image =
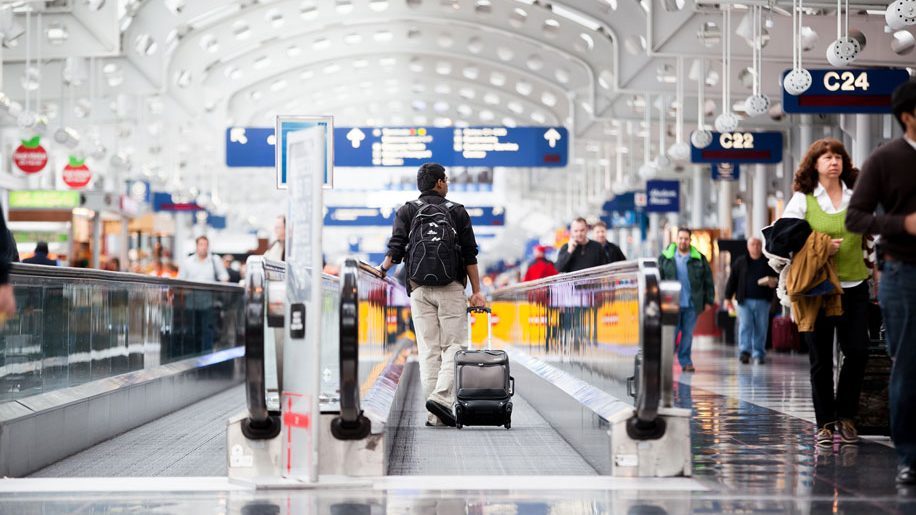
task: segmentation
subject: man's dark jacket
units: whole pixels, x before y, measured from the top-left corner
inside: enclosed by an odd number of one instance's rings
[[[57,266],[57,262],[48,258],[48,254],[43,252],[36,252],[33,256],[22,261],[23,263],[27,264],[31,264],[51,266]]]
[[[589,239],[585,245],[578,245],[571,255],[568,250],[568,243],[563,245],[559,250],[556,265],[557,270],[561,273],[572,272],[602,265],[609,263],[608,256],[601,244]]]
[[[689,279],[691,286],[691,298],[694,309],[699,313],[704,309],[706,304],[714,305],[714,286],[711,269],[704,255],[698,251],[695,247],[691,246],[687,266]],[[661,280],[678,280],[675,258],[677,247],[675,243],[671,243],[658,259]]]
[[[729,299],[735,295],[738,304],[742,304],[746,297],[746,289],[749,255],[744,255],[736,259],[727,281],[724,298]],[[766,276],[776,277],[779,275],[767,265],[766,268]],[[759,259],[766,259],[764,256]]]
[[[463,205],[452,202],[453,206],[449,211],[452,223],[457,233],[457,238],[461,258],[456,271],[456,280],[466,287],[467,281],[466,265],[477,264],[478,249],[472,226],[470,217]],[[402,206],[398,211],[393,224],[392,235],[388,243],[388,254],[392,259],[392,263],[397,264],[402,262],[407,255],[407,246],[409,242],[409,233],[413,220],[420,208],[415,202],[411,201]],[[441,204],[449,201],[434,191],[423,191],[418,199],[429,204]],[[408,293],[411,289],[410,281],[407,281]]]
[[[619,246],[607,240],[603,246],[604,250],[608,257],[609,263],[613,263],[627,260]]]

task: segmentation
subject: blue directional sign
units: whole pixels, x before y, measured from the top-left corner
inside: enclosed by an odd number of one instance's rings
[[[565,167],[568,160],[569,133],[564,127],[513,127],[434,128],[430,127],[396,128],[340,127],[334,129],[334,166],[355,167],[417,166],[431,160],[447,166],[480,167]],[[226,130],[226,165],[230,167],[273,167],[275,159],[273,128],[234,127]]]
[[[398,209],[355,206],[330,206],[325,208],[324,225],[331,227],[390,227]],[[491,226],[505,226],[505,210],[500,207],[465,207],[474,226],[478,227]]]
[[[730,132],[712,132],[712,140],[706,147],[700,148],[691,144],[691,163],[765,163],[774,164],[782,161],[783,145],[783,133],[774,131],[762,132],[739,131]]]
[[[729,163],[713,163],[711,166],[711,175],[713,181],[720,181],[731,182],[739,180],[740,176],[740,165]]]
[[[646,187],[648,202],[646,209],[647,212],[662,213],[679,212],[680,208],[680,182],[676,180],[650,180],[646,182]]]
[[[794,96],[783,90],[783,110],[787,113],[891,113],[891,94],[897,86],[909,80],[909,73],[902,69],[814,69],[809,71],[812,77],[812,84],[808,90],[800,95]],[[783,74],[784,78],[790,70],[786,70]]]

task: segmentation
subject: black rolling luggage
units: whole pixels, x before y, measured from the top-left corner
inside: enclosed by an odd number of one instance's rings
[[[491,350],[492,337],[491,312],[489,308],[468,308],[468,350],[459,351],[455,357],[455,372],[456,402],[454,408],[457,428],[474,425],[487,425],[511,427],[512,402],[511,398],[514,393],[514,380],[510,375],[508,356],[504,350]],[[475,313],[487,313],[487,347],[483,350],[472,350],[470,317]]]
[[[863,435],[890,435],[889,388],[892,361],[888,353],[883,328],[879,319],[877,324],[870,323],[869,331],[870,337],[868,356],[859,402],[856,425],[859,433]]]

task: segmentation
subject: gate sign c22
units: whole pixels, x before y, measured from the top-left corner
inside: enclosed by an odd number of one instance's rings
[[[782,161],[783,143],[783,133],[774,131],[759,132],[733,131],[735,132],[712,132],[712,140],[708,146],[701,148],[691,145],[691,163],[765,163],[774,164]]]
[[[910,79],[909,73],[902,69],[814,69],[809,71],[812,77],[812,85],[808,90],[800,95],[794,96],[783,90],[783,108],[786,113],[891,113],[891,95],[895,88]],[[786,70],[783,77],[791,70]]]
[[[680,211],[680,201],[679,197],[680,189],[680,181],[658,180],[650,180],[646,182],[646,190],[648,199],[647,212],[660,213],[675,213]]]
[[[334,131],[334,165],[344,167],[377,167],[400,166],[415,167],[431,160],[447,166],[512,167],[565,167],[568,160],[569,133],[564,127],[490,127],[446,128],[424,127],[399,128],[338,127]],[[274,167],[274,128],[230,127],[225,132],[226,162],[227,167]]]

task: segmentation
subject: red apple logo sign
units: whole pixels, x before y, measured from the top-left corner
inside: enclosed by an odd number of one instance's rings
[[[69,156],[69,163],[64,167],[62,177],[64,182],[72,189],[78,189],[87,185],[90,181],[92,177],[91,171],[85,164],[85,160],[77,158],[73,156]]]
[[[43,170],[46,165],[48,160],[48,156],[46,151],[40,144],[40,136],[36,136],[28,140],[21,140],[21,145],[13,152],[13,161],[20,170],[28,174],[33,174]]]

